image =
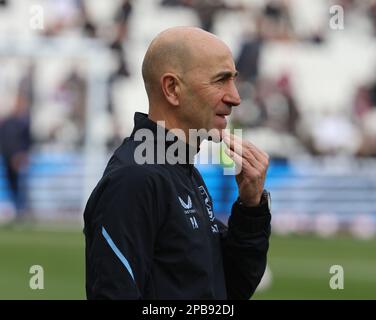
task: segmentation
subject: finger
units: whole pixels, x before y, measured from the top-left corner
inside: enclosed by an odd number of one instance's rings
[[[255,156],[258,161],[263,161],[266,159],[268,160],[269,157],[267,153],[263,151],[249,141],[243,139],[235,135],[231,134],[230,133],[230,138],[231,136],[234,140],[234,141],[239,143],[242,144],[245,149],[250,149]]]
[[[268,160],[260,155],[256,155],[254,154],[254,150],[240,143],[242,141],[233,139],[229,136],[226,137],[224,137],[224,141],[227,147],[229,148],[240,156],[244,158],[255,168],[262,171],[266,169],[268,164]],[[260,158],[260,160],[257,159]]]
[[[229,133],[223,136],[225,137],[223,138],[224,142],[228,145],[230,149],[238,153],[238,154],[242,154],[240,152],[244,149],[251,149],[251,146],[248,144],[242,139],[232,134],[229,134]]]
[[[236,171],[239,173],[243,172],[246,174],[250,173],[255,174],[261,174],[262,170],[259,170],[259,169],[252,166],[248,161],[238,154],[226,147],[225,152],[234,162],[236,166]]]
[[[259,170],[262,170],[263,168],[262,164],[258,162],[256,158],[252,155],[252,153],[246,150],[244,150],[244,148],[236,142],[234,143],[234,147],[235,148],[231,149],[226,145],[224,150],[228,150],[234,153],[235,153],[236,156],[238,156],[244,160],[242,161],[244,161],[248,162],[251,166]]]
[[[234,140],[234,142],[237,142],[241,144],[246,148],[248,149],[248,148],[255,152],[257,156],[261,156],[260,157],[259,161],[262,158],[269,158],[268,154],[260,149],[256,146],[250,142],[239,137],[230,133],[225,132],[224,138],[225,137],[231,141]]]
[[[243,170],[243,166],[244,160],[241,156],[237,154],[228,148],[225,148],[225,153],[234,161],[236,169],[236,172],[239,173]]]
[[[245,177],[253,179],[262,177],[260,178],[264,179],[265,175],[263,171],[260,171],[252,166],[240,156],[234,152],[229,149],[225,149],[226,154],[235,162],[236,175],[242,174]]]
[[[225,136],[224,135],[223,140],[228,148],[233,151],[234,151],[240,155],[242,155],[243,145],[243,144],[239,142],[240,141],[234,139],[234,135],[229,134]]]

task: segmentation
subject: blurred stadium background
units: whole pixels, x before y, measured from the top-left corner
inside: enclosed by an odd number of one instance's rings
[[[83,208],[111,153],[132,128],[134,111],[147,111],[147,101],[142,82],[141,63],[148,44],[159,31],[175,25],[197,25],[215,33],[231,47],[239,72],[238,86],[243,104],[232,112],[231,127],[243,129],[243,135],[272,156],[266,187],[271,191],[273,202],[273,236],[271,240],[268,271],[255,297],[259,299],[376,299],[376,22],[376,1],[370,0],[280,0],[136,0],[132,1],[114,0],[0,0],[0,299],[84,299],[84,239],[82,233],[82,216]],[[221,165],[198,165],[213,197],[217,216],[226,221],[232,202],[237,196],[233,177],[223,175]],[[31,265],[42,265],[45,275],[45,290],[30,290]],[[344,270],[344,290],[332,290],[329,286],[331,265],[341,265]],[[7,180],[10,165],[19,176]],[[342,7],[344,14],[343,26],[340,17]],[[16,187],[18,191],[16,198],[12,192]]]

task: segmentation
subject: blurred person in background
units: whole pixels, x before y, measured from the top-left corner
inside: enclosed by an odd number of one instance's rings
[[[27,183],[26,179],[31,142],[29,108],[26,95],[21,91],[17,94],[15,106],[11,114],[6,117],[0,123],[0,150],[3,160],[6,173],[6,179],[8,183],[12,201],[16,211],[16,219],[24,218],[27,208]]]
[[[123,0],[115,13],[112,27],[114,36],[111,40],[109,46],[114,56],[116,63],[115,69],[111,74],[108,80],[107,87],[107,95],[108,99],[107,110],[111,116],[112,126],[114,128],[114,132],[107,142],[107,149],[111,152],[117,147],[118,147],[122,140],[119,119],[114,109],[113,94],[113,90],[116,85],[116,83],[130,76],[129,68],[127,63],[126,54],[127,41],[129,32],[129,21],[132,14],[133,8],[132,0]]]
[[[82,147],[85,139],[86,123],[86,111],[87,89],[87,82],[85,78],[81,73],[77,67],[73,67],[67,77],[62,82],[57,91],[57,99],[61,101],[65,109],[65,112],[67,116],[67,122],[63,126],[67,128],[67,123],[71,124],[71,128],[76,133],[71,136],[74,136],[74,143],[76,147]]]
[[[128,0],[124,0],[118,8],[115,13],[112,27],[113,31],[113,36],[110,40],[109,47],[114,55],[114,59],[116,62],[115,70],[111,74],[108,81],[108,103],[107,108],[109,113],[113,115],[115,128],[117,126],[115,118],[112,94],[113,87],[115,86],[116,82],[130,76],[129,68],[126,61],[125,44],[127,40],[129,31],[129,21],[132,11],[132,1]]]
[[[239,84],[246,83],[254,84],[254,83],[259,75],[259,65],[261,52],[265,41],[264,33],[262,32],[261,21],[257,13],[253,12],[253,16],[252,19],[254,22],[254,27],[251,29],[248,28],[244,30],[244,34],[240,46],[239,54],[236,60],[236,66],[239,73],[238,82]]]
[[[142,72],[149,101],[149,114],[135,113],[135,129],[112,156],[102,178],[90,196],[84,213],[86,246],[86,290],[88,299],[249,299],[257,287],[265,270],[270,232],[270,218],[269,196],[264,186],[269,157],[255,146],[241,139],[224,133],[227,124],[225,116],[230,114],[233,107],[241,103],[234,81],[237,73],[230,50],[220,39],[202,29],[189,27],[176,27],[164,31],[153,40],[144,57]],[[236,178],[239,197],[233,204],[227,227],[214,216],[211,196],[200,174],[193,164],[193,156],[199,151],[201,140],[190,136],[189,130],[215,130],[213,141],[223,140],[229,146],[228,155],[242,167]],[[153,158],[142,164],[137,161],[137,154],[142,142],[146,143],[146,152]],[[175,143],[179,146],[171,163],[168,149]],[[149,133],[145,141],[136,137],[146,131]],[[173,140],[165,141],[164,134],[173,135]],[[163,163],[159,162],[160,157],[165,157]],[[245,152],[241,156],[238,148]],[[161,129],[163,137],[158,134]]]
[[[293,28],[291,18],[290,9],[290,5],[289,1],[283,0],[271,0],[267,1],[261,13],[257,18],[257,22],[262,33],[262,38],[270,40],[289,40],[293,35]]]
[[[114,38],[110,44],[110,48],[115,55],[117,63],[117,68],[110,81],[112,82],[122,77],[129,77],[129,72],[128,67],[126,61],[124,45],[126,41],[128,35],[129,23],[129,19],[131,15],[132,11],[132,0],[123,0],[120,6],[117,10],[115,14],[113,26],[114,30]]]
[[[120,82],[131,75],[128,67],[126,55],[127,41],[129,30],[129,20],[132,14],[133,8],[132,0],[123,0],[115,13],[113,21],[113,37],[110,41],[109,47],[113,53],[114,59],[116,62],[115,70],[110,75],[107,85],[107,99],[108,97],[107,110],[111,116],[112,126],[114,128],[113,133],[106,142],[107,148],[111,153],[118,147],[122,140],[121,134],[121,130],[118,116],[114,110],[113,93],[114,88],[117,82]]]
[[[231,6],[228,2],[221,0],[185,0],[186,4],[192,8],[198,16],[200,23],[201,28],[209,32],[213,32],[214,25],[215,23],[215,19],[218,13],[222,11],[235,10],[242,10],[243,6],[235,4],[231,4]]]
[[[363,137],[363,141],[359,150],[359,156],[376,156],[376,88],[376,81],[374,80],[364,85],[359,86],[356,92],[353,105],[353,115],[355,123],[359,126]]]

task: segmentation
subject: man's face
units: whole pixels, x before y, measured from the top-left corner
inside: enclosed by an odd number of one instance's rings
[[[240,104],[240,98],[234,82],[237,74],[235,68],[233,59],[229,50],[219,47],[223,50],[212,50],[211,54],[197,58],[197,63],[193,64],[193,68],[183,75],[184,83],[182,97],[183,115],[185,119],[185,123],[189,124],[189,129],[205,129],[208,131],[212,129],[216,129],[221,137],[220,131],[225,129],[227,124],[227,117],[231,112],[232,106],[236,106]]]

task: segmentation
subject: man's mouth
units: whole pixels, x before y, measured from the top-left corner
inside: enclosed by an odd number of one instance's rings
[[[227,118],[228,114],[216,114],[216,117],[219,117],[217,118],[218,120],[216,121],[219,121],[221,127],[225,128],[227,125],[227,121],[226,116]]]
[[[229,113],[224,113],[220,114],[215,114],[220,117],[225,118],[231,114]]]

